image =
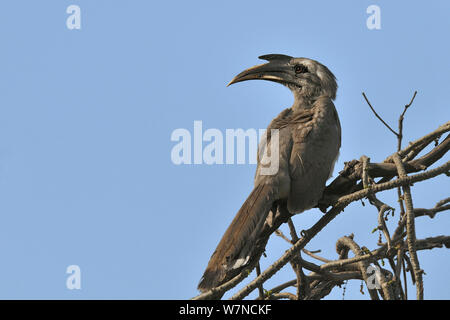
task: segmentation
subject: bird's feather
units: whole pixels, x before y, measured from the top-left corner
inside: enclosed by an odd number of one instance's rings
[[[260,184],[255,187],[234,218],[221,240],[211,258],[200,282],[198,286],[198,290],[205,291],[214,287],[235,275],[244,267],[251,257],[253,247],[258,239],[259,234],[273,203],[273,189],[270,185],[264,184]]]

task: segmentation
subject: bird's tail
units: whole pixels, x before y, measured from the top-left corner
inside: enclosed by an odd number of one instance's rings
[[[266,184],[260,184],[255,187],[242,206],[226,231],[211,258],[197,288],[203,292],[215,287],[230,279],[246,266],[253,253],[255,245],[259,237],[262,228],[274,201],[273,187]]]

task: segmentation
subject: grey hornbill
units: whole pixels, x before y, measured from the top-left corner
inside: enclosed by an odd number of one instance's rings
[[[335,77],[328,68],[317,61],[305,58],[298,58],[277,54],[271,54],[258,57],[270,62],[247,69],[236,76],[229,84],[256,79],[273,81],[284,85],[290,89],[294,96],[293,106],[282,111],[270,124],[267,130],[269,140],[271,129],[278,129],[279,165],[277,173],[272,175],[262,174],[261,170],[263,166],[259,158],[254,183],[254,188],[238,212],[223,236],[211,258],[198,286],[199,291],[206,291],[221,284],[230,279],[259,258],[263,251],[268,239],[267,231],[263,234],[264,227],[270,226],[280,206],[291,215],[302,212],[315,206],[321,197],[327,180],[331,176],[341,143],[341,130],[338,115],[332,101],[336,98],[337,85]],[[258,154],[260,155],[270,147],[269,143],[260,142]]]

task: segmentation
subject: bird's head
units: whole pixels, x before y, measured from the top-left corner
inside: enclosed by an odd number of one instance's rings
[[[296,97],[301,97],[309,99],[313,99],[323,95],[327,96],[333,100],[336,98],[337,85],[335,76],[327,67],[317,61],[306,58],[296,58],[285,55],[277,54],[269,54],[258,57],[261,59],[269,61],[268,63],[258,65],[243,71],[231,80],[228,85],[247,80],[267,80],[277,82],[287,86],[293,92]]]

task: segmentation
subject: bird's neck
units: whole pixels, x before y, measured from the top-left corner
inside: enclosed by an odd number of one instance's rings
[[[301,95],[295,95],[294,93],[294,102],[291,108],[294,112],[306,109],[308,109],[312,108],[314,103],[316,99],[309,97],[308,97]]]

